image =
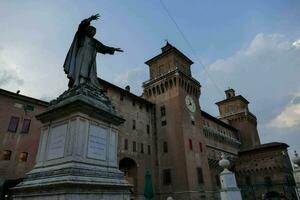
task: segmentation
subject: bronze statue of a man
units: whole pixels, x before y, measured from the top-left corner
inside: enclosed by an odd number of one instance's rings
[[[79,26],[65,60],[64,65],[64,70],[67,75],[69,79],[69,85],[68,83],[69,88],[76,86],[84,82],[90,82],[93,84],[98,86],[97,74],[96,67],[96,54],[99,53],[106,54],[106,53],[110,54],[114,54],[115,51],[122,52],[124,51],[119,48],[109,47],[104,45],[93,37],[96,33],[96,28],[90,25],[90,21],[99,19],[99,14],[96,14],[82,21]]]

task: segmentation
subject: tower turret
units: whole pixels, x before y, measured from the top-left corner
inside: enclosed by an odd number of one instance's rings
[[[257,129],[257,120],[255,115],[250,112],[248,106],[249,102],[241,95],[235,95],[235,89],[229,89],[225,91],[226,99],[215,103],[218,105],[219,111],[220,119],[227,122],[239,130],[240,137],[241,143],[241,148],[251,147],[260,144],[260,141]]]

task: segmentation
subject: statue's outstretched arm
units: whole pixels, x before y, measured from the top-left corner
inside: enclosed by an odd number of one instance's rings
[[[115,49],[114,47],[110,47],[105,45],[98,41],[99,40],[94,39],[95,44],[97,52],[99,53],[106,54],[106,53],[110,54],[114,54]]]
[[[89,26],[91,21],[99,19],[100,15],[98,14],[94,15],[92,15],[92,16],[86,19],[82,20],[78,28],[78,32],[84,31],[86,27],[87,27]]]
[[[94,39],[95,45],[96,45],[96,49],[98,53],[106,54],[106,53],[110,54],[114,54],[115,51],[122,52],[123,52],[123,50],[119,48],[111,47],[105,45],[98,41],[99,40]]]

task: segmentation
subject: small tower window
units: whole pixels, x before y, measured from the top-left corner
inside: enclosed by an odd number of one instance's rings
[[[141,152],[143,155],[144,151],[144,145],[145,144],[141,143]]]
[[[164,169],[163,172],[163,184],[166,185],[170,185],[171,183],[171,169]]]
[[[203,175],[202,168],[198,167],[197,170],[198,184],[203,184],[204,183],[203,179]]]
[[[193,140],[189,139],[189,146],[190,150],[193,150],[193,146],[192,141]]]
[[[166,111],[165,106],[161,106],[160,109],[161,113],[161,117],[166,115]]]
[[[135,130],[136,128],[136,121],[134,119],[132,122],[132,129]]]
[[[128,150],[128,139],[125,139],[124,142],[124,149],[127,150]]]
[[[167,153],[168,151],[168,145],[166,141],[164,141],[163,145],[163,149],[164,153]]]
[[[202,144],[203,143],[199,142],[199,146],[200,152],[203,152]]]
[[[136,143],[137,142],[133,141],[133,152],[136,152]]]
[[[152,146],[148,145],[148,155],[151,155],[151,147]]]

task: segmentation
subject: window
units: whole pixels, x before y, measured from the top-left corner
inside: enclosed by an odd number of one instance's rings
[[[2,159],[5,160],[10,160],[11,158],[11,154],[13,153],[9,150],[5,150],[3,151],[3,155]]]
[[[147,105],[146,107],[146,112],[150,111],[149,110],[149,107]]]
[[[136,122],[137,121],[133,120],[132,129],[135,130],[136,128]]]
[[[144,153],[144,145],[145,144],[141,143],[141,153]]]
[[[135,106],[135,100],[132,100],[132,105]]]
[[[216,177],[215,178],[217,186],[221,187],[220,186],[220,178],[218,174],[214,176]]]
[[[166,120],[162,120],[164,121],[161,121],[161,125],[164,126],[166,126],[167,123]]]
[[[271,186],[272,184],[272,182],[271,177],[267,176],[268,177],[264,177],[265,184],[268,186]]]
[[[191,124],[194,125],[195,125],[195,121],[193,120],[191,120]]]
[[[246,176],[245,179],[246,185],[252,185],[251,177],[250,176]]]
[[[168,145],[166,141],[163,143],[163,150],[166,154],[168,151]]]
[[[203,152],[202,144],[203,143],[199,142],[199,146],[200,152]]]
[[[124,100],[124,96],[121,92],[120,94],[120,101],[123,101]]]
[[[151,155],[151,147],[152,146],[148,145],[148,155]]]
[[[143,107],[140,103],[139,107],[142,111]]]
[[[150,127],[151,126],[147,125],[147,134],[151,133],[150,132]]]
[[[198,184],[203,184],[204,183],[203,179],[203,175],[202,168],[198,167],[197,170],[197,171]]]
[[[19,121],[19,117],[16,117],[12,116],[9,123],[8,130],[10,132],[16,132],[17,130]]]
[[[23,104],[19,103],[14,103],[14,107],[17,108],[22,109],[23,108]]]
[[[128,139],[125,139],[124,142],[124,149],[127,150],[128,150]]]
[[[21,133],[28,133],[29,131],[31,120],[29,119],[24,119],[22,128]]]
[[[34,110],[34,106],[32,105],[27,104],[25,108],[27,112],[28,111],[33,111]]]
[[[189,146],[190,150],[193,150],[193,146],[192,141],[193,140],[189,139]]]
[[[133,145],[133,152],[136,152],[136,142],[134,140]]]
[[[171,169],[164,169],[163,172],[163,184],[166,185],[170,185],[172,180],[171,179]]]
[[[161,106],[160,109],[161,113],[161,117],[166,115],[166,111],[165,106]]]
[[[26,152],[21,152],[19,156],[19,161],[26,162],[28,157],[28,153]]]

